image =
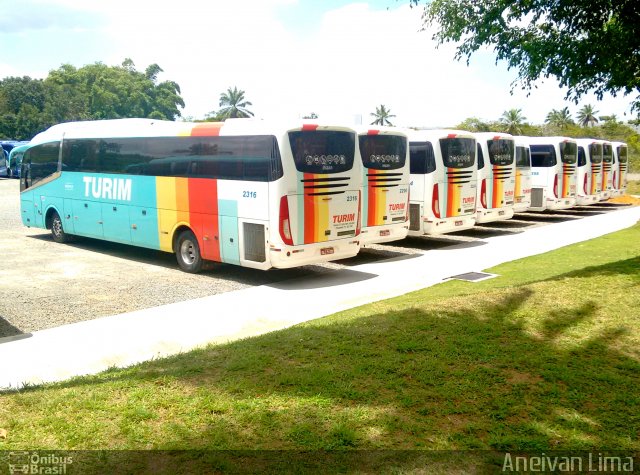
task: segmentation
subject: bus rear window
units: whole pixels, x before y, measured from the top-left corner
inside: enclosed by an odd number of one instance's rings
[[[406,152],[407,142],[405,138],[401,136],[387,135],[361,135],[359,138],[359,144],[363,165],[367,168],[381,170],[390,170],[402,168],[406,161]]]
[[[603,144],[603,161],[607,163],[612,163],[613,159],[613,154],[612,145],[610,144]]]
[[[410,174],[426,174],[433,173],[436,169],[435,157],[433,147],[431,142],[410,142]]]
[[[531,168],[531,156],[529,148],[521,146],[516,146],[516,168]]]
[[[289,139],[295,164],[298,171],[306,173],[328,174],[344,172],[352,168],[355,152],[355,133],[350,132],[313,130],[315,131],[303,131],[289,132]]]
[[[602,144],[590,144],[589,147],[589,154],[591,163],[596,164],[598,164],[602,162],[602,158],[603,152]]]
[[[620,163],[626,163],[628,160],[627,151],[627,147],[625,146],[619,146],[617,149]]]
[[[476,143],[475,139],[469,138],[447,138],[439,140],[444,164],[448,168],[457,168],[459,169],[472,167],[475,163],[476,147]]]
[[[513,164],[514,158],[514,144],[513,140],[500,139],[487,141],[490,163],[493,165],[497,165],[504,166]]]
[[[577,144],[572,142],[562,142],[559,147],[560,149],[561,161],[566,164],[575,164],[577,161],[577,155],[578,153],[577,148]]]
[[[551,167],[556,165],[557,161],[555,149],[553,145],[533,145],[533,143],[530,147],[531,151],[532,167]]]

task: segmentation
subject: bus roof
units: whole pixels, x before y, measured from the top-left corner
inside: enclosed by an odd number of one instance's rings
[[[475,140],[475,135],[471,132],[461,130],[449,129],[432,129],[428,130],[408,130],[409,141],[431,141],[438,140],[442,138],[471,138]]]

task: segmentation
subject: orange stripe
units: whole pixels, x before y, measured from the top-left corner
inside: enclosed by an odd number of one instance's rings
[[[315,197],[304,195],[304,218],[303,216],[304,223],[304,244],[315,242],[316,222],[316,208]],[[314,174],[304,173],[304,178],[305,180],[314,178]]]
[[[211,122],[209,123],[205,123],[197,124],[191,131],[191,136],[219,136],[220,130],[224,124],[223,122]]]

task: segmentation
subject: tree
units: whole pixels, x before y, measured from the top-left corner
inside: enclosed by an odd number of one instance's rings
[[[312,112],[308,115],[306,115],[301,118],[305,119],[318,119],[318,115],[314,112]]]
[[[526,119],[522,114],[522,109],[511,109],[504,112],[501,117],[499,121],[501,125],[505,127],[507,133],[514,135],[518,135],[522,134],[522,128]]]
[[[569,125],[573,125],[574,122],[569,111],[569,107],[564,107],[563,109],[559,110],[554,109],[550,112],[548,114],[545,120],[546,123],[559,129],[566,129]]]
[[[391,114],[389,109],[387,109],[385,105],[381,105],[377,107],[375,113],[369,113],[376,119],[370,125],[382,125],[393,126],[389,119],[395,117],[395,115]]]
[[[577,117],[579,124],[583,127],[594,126],[598,123],[598,119],[596,116],[598,113],[592,105],[588,104],[582,107],[578,113]]]
[[[226,92],[225,92],[220,95],[220,100],[219,105],[223,108],[218,111],[218,116],[223,119],[230,118],[245,118],[255,115],[245,107],[252,106],[251,102],[245,100],[244,92],[243,90],[239,90],[234,86],[233,90],[229,87]]]
[[[537,1],[523,0],[504,1],[486,0],[433,0],[425,5],[425,26],[435,25],[437,30],[433,37],[439,43],[458,42],[456,59],[467,58],[467,63],[473,53],[487,46],[493,46],[497,60],[505,60],[509,67],[518,70],[517,81],[529,90],[538,78],[556,77],[562,87],[568,87],[567,98],[576,101],[585,93],[593,91],[600,100],[604,93],[637,94],[631,107],[640,114],[640,41],[636,26],[640,23],[640,9],[636,0],[541,0]],[[412,5],[418,5],[422,0],[409,0]]]

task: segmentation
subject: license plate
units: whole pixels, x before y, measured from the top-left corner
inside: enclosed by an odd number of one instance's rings
[[[502,216],[506,213],[504,211],[499,211],[499,216]]]
[[[390,234],[390,230],[381,230],[379,234],[381,235],[379,236],[389,236]]]
[[[321,251],[321,255],[329,255],[334,253],[334,248],[330,247],[326,248],[321,248],[320,253]]]
[[[455,222],[455,226],[459,226],[463,225],[463,221],[461,220],[456,220]]]

